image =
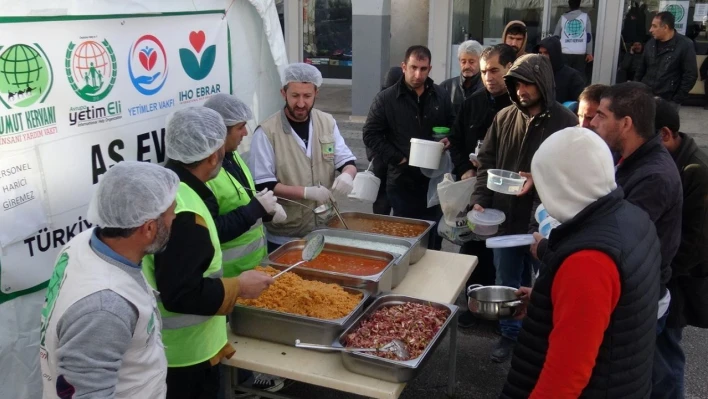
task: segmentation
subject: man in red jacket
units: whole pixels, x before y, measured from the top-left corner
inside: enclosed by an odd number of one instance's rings
[[[515,349],[510,372],[500,398],[550,398],[559,399],[585,397],[624,398],[647,398],[652,389],[652,360],[656,338],[655,330],[659,296],[660,246],[654,225],[644,211],[624,199],[624,193],[615,181],[614,164],[610,150],[599,136],[586,128],[572,127],[557,132],[544,141],[536,152],[531,164],[535,187],[549,215],[562,223],[550,232],[540,274],[534,285],[532,295],[529,288],[520,290],[530,302]]]

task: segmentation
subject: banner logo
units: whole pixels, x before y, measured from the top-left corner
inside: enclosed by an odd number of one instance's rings
[[[110,92],[115,84],[117,73],[117,64],[114,52],[108,41],[104,39],[101,43],[90,39],[77,45],[71,42],[67,48],[65,62],[65,71],[70,84],[75,93],[84,100],[90,102],[96,102],[105,98]]]
[[[211,71],[215,61],[216,53],[216,45],[212,45],[205,48],[203,52],[201,51],[206,41],[206,34],[202,31],[192,31],[189,35],[189,41],[195,52],[187,48],[183,48],[179,49],[180,60],[183,68],[187,75],[194,80],[201,80],[208,76]],[[197,59],[197,55],[201,53],[200,60]]]
[[[0,101],[6,108],[27,107],[39,102],[43,103],[51,89],[53,82],[53,71],[45,53],[37,43],[31,45],[23,44],[15,44],[4,50],[0,45]]]
[[[575,19],[567,21],[564,27],[564,32],[569,38],[574,39],[581,38],[585,32],[585,28],[583,22],[579,19]]]
[[[166,52],[161,42],[154,35],[144,35],[135,41],[130,50],[128,58],[128,70],[131,81],[136,90],[142,94],[148,96],[154,95],[160,91],[166,82],[168,74],[168,65]]]
[[[675,23],[679,23],[682,22],[685,15],[685,10],[683,6],[679,4],[670,4],[665,7],[663,11],[665,11],[669,12],[673,15],[675,19]]]

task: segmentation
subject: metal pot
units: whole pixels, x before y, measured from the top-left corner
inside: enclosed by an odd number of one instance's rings
[[[477,317],[489,320],[495,320],[511,318],[515,316],[518,309],[525,303],[517,297],[515,288],[503,286],[484,286],[477,284],[469,286],[467,292],[469,310]]]

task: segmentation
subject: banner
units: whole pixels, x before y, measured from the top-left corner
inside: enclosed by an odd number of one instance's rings
[[[659,9],[662,11],[667,11],[673,14],[675,19],[675,29],[679,34],[685,35],[686,33],[688,19],[689,5],[690,1],[661,0]]]
[[[0,213],[0,302],[43,286],[49,278],[58,250],[74,236],[91,227],[85,216],[89,200],[102,175],[119,161],[132,160],[160,163],[165,161],[165,117],[179,108],[200,105],[214,93],[231,93],[228,28],[223,11],[147,17],[106,16],[86,17],[56,17],[41,21],[0,23],[0,182],[3,207]]]

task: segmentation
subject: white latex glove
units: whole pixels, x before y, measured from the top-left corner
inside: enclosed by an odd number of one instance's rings
[[[265,189],[263,191],[256,194],[256,199],[261,205],[267,213],[272,215],[275,212],[277,203],[277,198],[271,190]]]
[[[330,198],[331,193],[326,187],[320,186],[313,186],[309,187],[305,187],[304,192],[304,199],[309,200],[315,201],[319,204],[326,203]]]
[[[277,223],[283,223],[287,219],[287,215],[283,208],[280,204],[276,204],[275,211],[275,213],[273,217],[272,222]]]
[[[341,173],[335,180],[333,184],[332,189],[333,193],[341,197],[345,197],[350,194],[353,189],[353,179],[349,173]]]

